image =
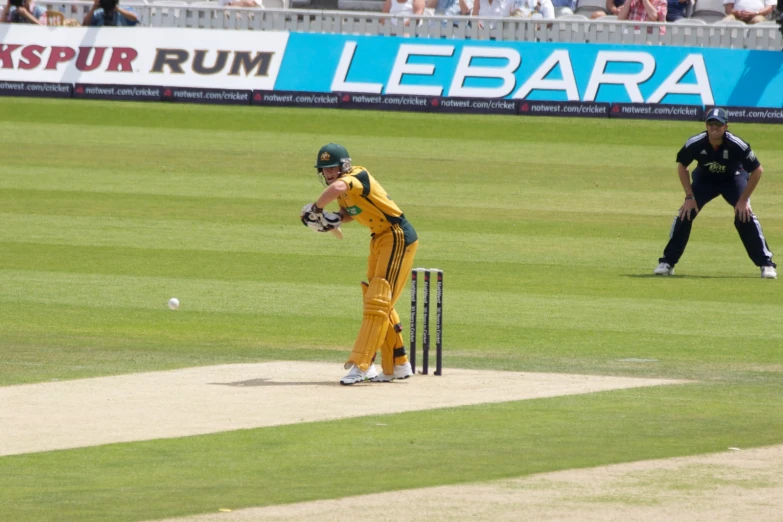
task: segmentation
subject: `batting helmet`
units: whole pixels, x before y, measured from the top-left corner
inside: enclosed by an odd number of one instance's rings
[[[319,150],[316,162],[315,167],[319,169],[330,167],[341,166],[341,172],[344,172],[350,169],[350,163],[351,159],[347,150],[341,145],[333,143],[326,144]]]

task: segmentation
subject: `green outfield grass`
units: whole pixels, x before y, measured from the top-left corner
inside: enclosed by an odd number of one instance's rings
[[[673,159],[685,140],[703,127],[698,123],[421,114],[14,99],[0,100],[0,386],[224,363],[278,360],[344,361],[358,327],[368,234],[356,224],[344,226],[345,241],[311,233],[298,220],[299,210],[322,190],[312,168],[319,146],[337,140],[384,185],[420,233],[417,264],[445,270],[444,362],[449,367],[681,378],[697,381],[692,384],[385,416],[380,431],[375,417],[0,458],[0,518],[11,520],[141,520],[235,508],[524,475],[538,472],[783,443],[783,302],[780,281],[762,281],[733,228],[731,208],[719,199],[702,210],[675,278],[652,277],[682,195]],[[783,248],[783,155],[780,126],[731,124],[731,129],[751,144],[766,170],[752,203],[773,251]],[[360,455],[376,455],[371,481],[361,474],[334,474]],[[165,306],[172,295],[183,303],[175,314]],[[408,295],[403,295],[398,311],[406,318]]]

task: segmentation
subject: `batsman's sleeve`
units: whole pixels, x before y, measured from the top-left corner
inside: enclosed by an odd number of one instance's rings
[[[371,190],[369,174],[364,170],[362,170],[342,178],[348,186],[347,192],[357,196],[366,196],[370,195]]]

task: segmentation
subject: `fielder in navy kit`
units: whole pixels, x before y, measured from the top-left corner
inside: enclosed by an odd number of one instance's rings
[[[772,254],[763,235],[761,226],[750,207],[750,197],[760,180],[763,170],[750,145],[728,131],[728,118],[725,109],[713,108],[706,115],[706,131],[691,137],[677,154],[678,174],[685,193],[685,200],[674,221],[668,242],[654,275],[672,275],[676,264],[686,248],[693,222],[701,208],[718,195],[722,196],[735,210],[734,224],[750,258],[761,270],[761,278],[773,279],[777,277],[776,264],[772,262]],[[694,169],[692,182],[687,168],[695,160],[699,165]]]

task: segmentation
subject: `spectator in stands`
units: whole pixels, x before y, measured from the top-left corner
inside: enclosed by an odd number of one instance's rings
[[[422,15],[425,8],[425,0],[385,0],[382,8],[382,12],[401,17],[405,15]],[[410,25],[410,19],[406,18],[403,18],[405,27]],[[398,20],[392,20],[392,25],[396,25]]]
[[[513,0],[510,16],[515,17],[538,19],[555,19],[555,11],[551,0]]]
[[[473,0],[428,0],[427,8],[432,9],[434,15],[446,15],[469,16],[473,8]],[[444,20],[442,22],[442,26],[446,27],[448,21]],[[455,21],[454,23],[455,27],[457,24]]]
[[[684,18],[688,18],[688,10],[691,0],[668,0],[667,5],[667,11],[666,22],[673,22]]]
[[[609,15],[616,16],[619,14],[620,8],[624,5],[626,0],[606,0],[606,10],[597,10],[592,13],[590,17],[592,19],[597,19]]]
[[[754,24],[766,21],[776,6],[776,0],[723,0],[726,16],[725,20],[739,20],[748,24]]]
[[[474,0],[473,9],[473,17],[490,18],[502,18],[509,17],[513,6],[513,0]],[[483,23],[479,22],[479,27],[483,29]]]
[[[2,22],[9,23],[26,23],[30,24],[43,25],[41,19],[45,17],[45,9],[35,4],[34,0],[8,0],[3,12]]]
[[[218,3],[223,6],[239,7],[252,8],[256,8],[263,7],[262,2],[258,2],[255,0],[219,0]]]
[[[118,5],[120,0],[94,0],[93,4],[85,16],[82,23],[83,26],[134,26],[138,24],[139,18],[135,11],[129,8],[122,8]]]
[[[668,9],[667,0],[627,0],[620,9],[617,16],[618,20],[631,20],[655,22],[665,22]],[[665,34],[665,27],[662,23],[660,30],[661,35]],[[652,33],[652,28],[648,28],[648,33]]]
[[[575,12],[577,3],[576,0],[552,0],[553,5],[556,17],[573,14]]]

